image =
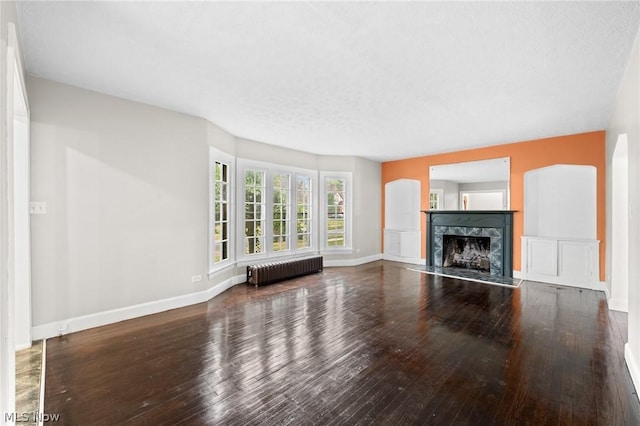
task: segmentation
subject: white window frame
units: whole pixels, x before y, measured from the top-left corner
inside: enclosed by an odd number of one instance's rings
[[[272,196],[272,190],[270,187],[270,177],[267,169],[259,165],[246,165],[243,167],[239,167],[238,180],[239,184],[238,186],[239,190],[237,207],[238,213],[238,258],[254,259],[268,256],[270,235],[269,228],[272,222],[270,217],[272,213],[271,205],[269,202]],[[245,241],[246,237],[245,232],[245,217],[246,189],[245,185],[246,179],[245,175],[247,170],[251,170],[264,173],[264,191],[262,195],[262,203],[264,207],[263,215],[264,225],[262,236],[264,243],[264,247],[262,251],[258,253],[245,253]]]
[[[237,200],[236,205],[236,220],[238,224],[236,231],[237,241],[241,242],[236,245],[236,255],[238,262],[249,262],[262,259],[312,253],[318,251],[317,242],[317,237],[319,226],[317,222],[318,213],[318,171],[298,168],[270,163],[238,158],[236,169],[236,179],[238,183],[236,187]],[[259,170],[265,172],[266,186],[263,196],[266,201],[265,214],[266,219],[265,226],[266,230],[263,234],[265,242],[265,250],[261,253],[245,254],[244,239],[245,170]],[[289,250],[273,251],[273,182],[275,173],[289,174],[290,192],[291,201],[289,214],[290,220],[289,232],[287,236],[289,243]],[[302,175],[311,178],[312,196],[312,229],[311,233],[312,243],[310,248],[297,249],[297,200],[296,187],[297,177]]]
[[[318,232],[319,226],[317,218],[318,218],[318,179],[317,172],[305,172],[307,173],[297,172],[294,176],[294,183],[293,181],[295,203],[293,204],[293,208],[295,211],[295,231],[294,235],[295,247],[296,252],[301,253],[316,251],[316,249],[318,238]],[[311,194],[311,208],[310,213],[311,228],[309,233],[310,239],[310,243],[309,247],[302,248],[298,248],[298,234],[297,229],[298,223],[297,210],[298,206],[297,197],[297,183],[298,177],[307,177],[311,179],[311,186],[310,190]]]
[[[235,157],[211,147],[209,150],[209,207],[208,228],[209,248],[208,252],[209,264],[209,274],[213,273],[234,264],[235,262],[235,249],[234,245],[235,225],[235,191],[234,189],[236,176],[235,171]],[[214,262],[215,246],[215,227],[214,223],[215,215],[214,201],[215,185],[215,162],[220,162],[228,165],[228,186],[227,191],[229,211],[228,214],[228,231],[227,229],[228,240],[227,259],[219,262]]]
[[[353,176],[352,172],[336,172],[320,171],[320,199],[319,203],[320,213],[320,235],[322,239],[320,243],[322,253],[337,253],[352,252],[352,247],[353,211],[354,211],[353,198]],[[327,224],[328,225],[326,198],[327,198],[326,183],[328,179],[344,179],[346,196],[344,202],[345,234],[345,245],[342,247],[328,246],[327,242],[328,234]]]
[[[268,174],[268,180],[270,192],[271,192],[267,209],[269,212],[269,218],[271,222],[268,230],[270,231],[271,235],[267,243],[268,247],[273,253],[275,255],[289,254],[294,251],[292,245],[292,240],[294,236],[292,233],[292,202],[295,196],[295,186],[292,180],[295,179],[295,173],[285,170],[270,170]],[[288,202],[286,215],[288,218],[289,226],[288,233],[284,234],[288,242],[288,249],[275,251],[273,245],[273,240],[275,236],[273,231],[274,225],[274,214],[275,206],[273,201],[275,190],[274,191],[275,177],[277,174],[282,175],[288,175],[289,179],[288,192]]]
[[[442,210],[443,208],[444,194],[444,190],[442,189],[431,189],[429,195],[429,210]],[[433,194],[437,195],[437,202],[436,200],[437,205],[435,209],[431,209],[431,195]]]

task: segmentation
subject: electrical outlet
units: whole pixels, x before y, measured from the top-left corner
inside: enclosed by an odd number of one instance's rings
[[[202,280],[202,275],[193,275],[191,279],[192,283],[198,282]]]
[[[30,202],[30,214],[47,214],[47,203],[45,202]]]

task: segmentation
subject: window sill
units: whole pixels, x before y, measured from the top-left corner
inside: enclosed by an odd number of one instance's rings
[[[351,254],[355,251],[353,249],[349,247],[350,248],[337,248],[321,250],[319,254],[325,254],[329,255],[334,254],[338,255],[339,254]]]

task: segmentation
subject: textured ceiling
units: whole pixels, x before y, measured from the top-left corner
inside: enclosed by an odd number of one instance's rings
[[[320,154],[355,155],[377,160],[388,160],[565,134],[605,129],[640,21],[639,2],[469,2],[400,2],[301,2],[281,3],[257,2],[20,2],[18,12],[28,73],[41,77],[202,117],[240,137]]]

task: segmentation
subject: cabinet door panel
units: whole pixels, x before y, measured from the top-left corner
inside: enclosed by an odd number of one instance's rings
[[[571,278],[589,278],[591,275],[591,246],[581,242],[559,241],[559,271],[561,276]]]
[[[530,273],[556,276],[558,274],[557,249],[557,242],[554,240],[538,240],[533,239],[529,240],[528,255],[528,270]]]

